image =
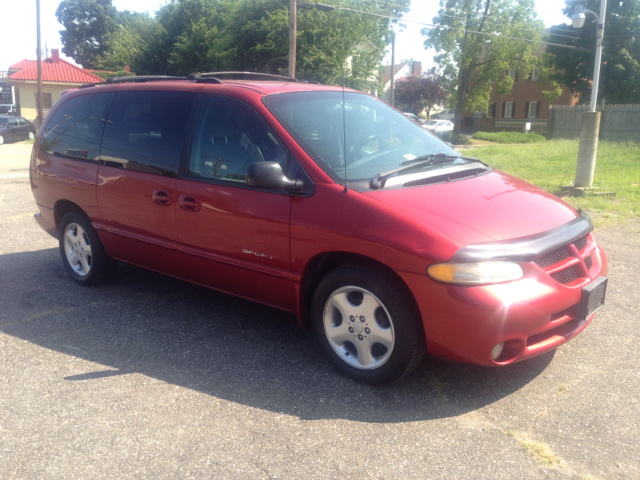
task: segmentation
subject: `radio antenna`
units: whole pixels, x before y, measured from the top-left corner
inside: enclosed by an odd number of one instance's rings
[[[347,156],[346,133],[346,114],[345,91],[345,84],[344,86],[345,81],[343,80],[342,110],[343,116],[343,138],[344,160],[344,170],[345,188],[344,192],[347,193],[348,191],[347,168]]]

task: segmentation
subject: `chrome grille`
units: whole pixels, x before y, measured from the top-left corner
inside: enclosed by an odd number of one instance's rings
[[[541,268],[546,268],[550,266],[558,263],[564,260],[569,257],[566,247],[562,247],[543,255],[535,259],[534,262]]]
[[[590,253],[584,260],[586,266],[588,270],[590,270],[592,266],[593,261],[592,256]]]
[[[580,251],[584,249],[587,243],[587,236],[584,236],[580,238],[573,242],[576,248]]]
[[[577,269],[575,265],[555,273],[549,275],[556,281],[561,284],[567,284],[577,279],[578,277],[578,273]]]

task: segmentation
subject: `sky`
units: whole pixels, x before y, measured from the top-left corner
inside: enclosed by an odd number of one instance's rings
[[[4,22],[0,34],[0,71],[23,59],[36,59],[36,13],[35,0],[15,1],[2,0],[4,4],[2,8],[2,19],[13,19]],[[424,38],[420,33],[422,26],[407,23],[407,28],[402,31],[397,30],[396,41],[396,64],[403,59],[412,57],[423,64],[423,70],[431,65],[433,52],[427,51],[423,47]],[[41,0],[41,17],[42,49],[48,48],[49,52],[53,47],[61,50],[62,46],[58,32],[63,27],[57,21],[55,13],[59,0]],[[535,0],[538,15],[548,26],[570,22],[560,13],[565,3],[558,0]],[[405,19],[429,23],[437,11],[439,0],[412,0],[412,10],[404,16]],[[153,13],[166,3],[166,0],[113,0],[113,5],[119,10],[149,11]],[[390,50],[384,62],[390,64]],[[73,61],[61,54],[68,61]]]

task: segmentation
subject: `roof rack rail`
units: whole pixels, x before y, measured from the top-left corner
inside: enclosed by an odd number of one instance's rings
[[[284,80],[288,82],[298,82],[297,79],[290,77],[273,74],[237,71],[224,71],[220,72],[211,72],[201,73],[199,72],[191,74],[187,77],[199,81],[209,78],[216,78],[224,76],[246,77],[239,79],[244,79],[265,80],[269,78]]]
[[[153,75],[147,76],[138,76],[116,77],[109,77],[106,81],[102,82],[83,84],[78,88],[86,88],[99,85],[106,85],[122,83],[141,83],[149,81],[160,81],[181,80],[185,80],[189,78],[185,77]]]

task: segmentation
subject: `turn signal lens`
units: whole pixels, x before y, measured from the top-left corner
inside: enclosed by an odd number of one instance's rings
[[[497,261],[495,262],[469,263],[457,264],[446,263],[433,265],[427,268],[427,274],[434,280],[446,283],[465,285],[483,285],[517,280],[523,277],[523,272],[521,267],[517,263]]]

